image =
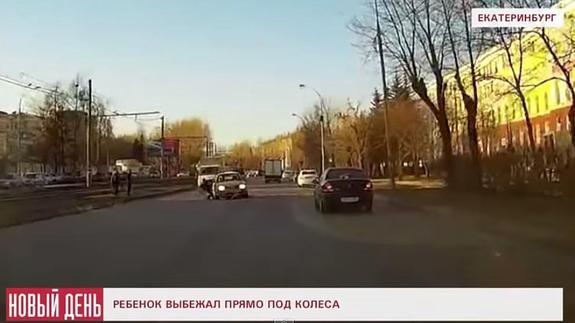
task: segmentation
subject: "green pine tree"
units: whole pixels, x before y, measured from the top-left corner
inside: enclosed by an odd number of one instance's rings
[[[410,100],[411,96],[411,91],[410,87],[404,77],[400,77],[399,73],[395,73],[393,81],[389,91],[390,99],[400,101]]]

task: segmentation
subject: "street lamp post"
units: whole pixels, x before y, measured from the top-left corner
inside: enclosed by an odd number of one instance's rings
[[[318,91],[311,87],[309,87],[318,97],[320,101],[320,130],[321,152],[321,173],[323,173],[325,169],[325,151],[324,130],[324,115],[327,114],[327,110],[325,106],[324,99],[323,97]],[[304,84],[303,83],[298,85],[300,89],[304,89],[308,87]]]
[[[383,90],[383,104],[384,114],[386,146],[386,162],[388,169],[390,173],[390,180],[391,188],[395,189],[396,186],[394,174],[394,169],[390,154],[391,154],[389,135],[389,116],[387,100],[388,98],[388,93],[386,81],[385,64],[383,50],[382,33],[379,18],[379,13],[377,0],[374,0],[375,8],[376,27],[377,35],[378,50]]]

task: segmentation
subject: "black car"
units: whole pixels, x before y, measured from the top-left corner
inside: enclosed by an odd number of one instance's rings
[[[315,181],[314,199],[316,210],[325,213],[333,212],[348,207],[358,208],[366,212],[371,212],[372,208],[373,194],[371,181],[360,168],[327,168],[319,179]]]

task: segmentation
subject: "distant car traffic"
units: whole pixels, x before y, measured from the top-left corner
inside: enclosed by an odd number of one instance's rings
[[[315,180],[314,199],[315,209],[322,213],[327,213],[337,211],[346,206],[352,206],[360,209],[366,212],[371,212],[372,208],[373,193],[371,180],[367,177],[361,169],[353,168],[327,168],[319,179]]]
[[[212,188],[212,190],[215,199],[223,199],[244,198],[248,198],[248,191],[246,183],[238,172],[228,171],[216,175]]]
[[[282,180],[282,160],[280,159],[268,159],[264,160],[264,182],[267,183],[272,182],[276,182],[280,183]]]
[[[292,170],[284,170],[284,172],[282,174],[282,181],[287,182],[293,182],[296,175],[296,172]]]
[[[316,180],[318,176],[315,170],[313,169],[305,169],[300,171],[298,175],[296,180],[298,187],[312,187],[315,185],[314,181]]]
[[[188,177],[190,176],[190,172],[188,171],[186,172],[180,172],[175,176],[178,177]]]

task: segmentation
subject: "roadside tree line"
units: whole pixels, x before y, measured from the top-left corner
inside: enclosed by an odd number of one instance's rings
[[[244,141],[232,145],[228,151],[228,159],[247,169],[259,169],[264,158],[278,158],[286,160],[286,166],[294,170],[306,168],[321,169],[320,116],[324,115],[325,159],[326,166],[344,166],[364,168],[371,176],[378,177],[389,176],[389,165],[385,165],[388,158],[385,146],[383,100],[381,93],[375,88],[371,102],[365,103],[348,101],[344,104],[332,105],[324,102],[324,108],[318,103],[305,113],[298,116],[301,122],[294,131],[255,143]],[[400,177],[406,174],[423,175],[430,173],[430,162],[437,153],[434,147],[434,129],[430,115],[421,102],[415,98],[405,80],[398,73],[389,88],[390,97],[387,102],[390,118],[393,122],[390,126],[389,133],[391,146],[389,160],[394,164],[395,174]]]
[[[78,77],[65,85],[59,84],[35,97],[31,107],[32,114],[40,120],[40,129],[37,129],[33,144],[27,150],[22,152],[22,161],[41,164],[43,169],[56,173],[78,174],[84,172],[86,163],[86,138],[88,114],[88,82]],[[111,114],[115,111],[107,99],[93,92],[92,99],[90,147],[91,151],[91,164],[99,172],[105,172],[119,159],[136,159],[145,164],[157,162],[156,156],[148,156],[147,145],[153,141],[159,141],[161,137],[160,122],[159,118],[148,119],[158,124],[157,128],[147,134],[143,122],[136,120],[138,127],[137,133],[119,135],[114,133]],[[164,138],[176,138],[180,139],[179,161],[182,168],[187,168],[198,161],[205,152],[205,139],[191,139],[197,137],[211,138],[211,131],[208,123],[201,119],[190,117],[165,123]]]
[[[574,82],[571,70],[575,53],[573,13],[568,10],[563,28],[550,30],[546,28],[471,28],[471,8],[493,6],[490,2],[479,0],[376,0],[380,10],[379,22],[383,30],[384,54],[387,61],[404,75],[415,97],[422,102],[434,120],[434,126],[439,135],[442,165],[448,184],[453,187],[483,188],[496,171],[492,167],[496,162],[487,159],[498,158],[505,173],[523,174],[508,182],[525,183],[525,173],[531,173],[532,181],[541,178],[548,167],[557,169],[557,156],[546,157],[547,152],[536,139],[538,135],[531,122],[534,106],[538,109],[539,101],[531,103],[530,94],[541,89],[551,88],[551,84],[561,84],[569,105],[567,116],[569,127],[565,131],[571,142],[562,152],[571,158],[575,144],[575,123]],[[375,11],[371,2],[367,15],[354,20],[349,27],[358,35],[358,46],[369,58],[377,55]],[[513,130],[504,150],[493,151],[490,146],[500,145],[489,141],[489,137],[496,137],[498,127],[519,120],[524,123],[525,134],[513,143]],[[499,5],[509,7],[548,7],[556,1],[530,0],[502,0]],[[517,164],[508,162],[508,158],[499,155],[522,156]],[[563,165],[563,177],[568,178],[568,166]],[[524,136],[526,143],[520,146],[519,142]],[[390,115],[390,123],[395,123]]]

